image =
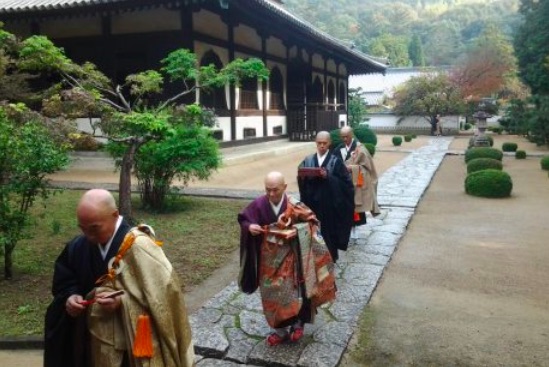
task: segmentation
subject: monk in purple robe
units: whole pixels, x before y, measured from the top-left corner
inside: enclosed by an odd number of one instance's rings
[[[239,284],[242,291],[250,294],[261,288],[262,302],[268,323],[275,331],[267,337],[267,345],[274,346],[289,340],[295,342],[303,336],[304,323],[311,322],[313,318],[313,314],[310,300],[306,297],[302,286],[295,287],[295,267],[299,266],[299,260],[294,256],[296,249],[284,243],[267,243],[266,238],[266,226],[276,223],[280,216],[285,213],[292,199],[286,196],[285,192],[287,185],[282,174],[278,172],[270,172],[265,179],[265,188],[266,194],[256,199],[245,208],[238,216],[238,221],[241,227],[241,250]],[[271,281],[261,283],[267,273],[276,274],[276,279],[273,278],[274,287],[269,290]],[[289,292],[280,292],[276,287],[287,287]],[[288,273],[281,275],[277,272],[283,268],[287,268]],[[289,294],[286,300],[276,295],[282,294]],[[309,209],[303,206],[315,220],[314,215]]]

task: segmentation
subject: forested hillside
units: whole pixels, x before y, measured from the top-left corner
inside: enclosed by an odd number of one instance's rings
[[[284,0],[286,8],[319,28],[340,39],[355,45],[361,51],[377,56],[388,58],[392,66],[452,65],[487,27],[497,30],[501,35],[510,40],[521,19],[518,12],[519,0],[402,0],[398,1],[388,0]]]

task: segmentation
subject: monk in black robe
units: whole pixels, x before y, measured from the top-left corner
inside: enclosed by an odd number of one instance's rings
[[[338,250],[346,251],[353,223],[354,209],[354,189],[351,177],[345,165],[338,154],[333,154],[329,149],[331,142],[330,134],[326,131],[320,131],[316,137],[317,153],[307,156],[300,164],[298,170],[298,183],[300,195],[300,200],[312,210],[320,221],[321,233],[330,251],[334,262],[338,260]]]
[[[89,341],[88,328],[86,324],[86,307],[80,304],[88,293],[94,289],[96,280],[107,272],[109,260],[116,255],[123,240],[130,227],[119,214],[112,196],[106,190],[90,190],[85,194],[80,203],[77,211],[78,221],[83,234],[70,241],[55,262],[52,291],[54,299],[47,310],[45,321],[45,338],[44,367],[87,367],[91,365],[91,357],[89,351]],[[90,210],[90,206],[94,206],[95,210]]]

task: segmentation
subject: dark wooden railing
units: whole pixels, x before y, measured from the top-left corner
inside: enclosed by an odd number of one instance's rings
[[[290,141],[311,141],[315,139],[316,135],[319,131],[330,131],[339,128],[339,117],[340,111],[335,110],[326,110],[327,105],[311,104],[305,108],[297,109],[291,109],[287,111],[287,123],[288,133]]]

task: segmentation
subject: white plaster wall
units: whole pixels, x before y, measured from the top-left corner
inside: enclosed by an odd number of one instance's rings
[[[223,40],[228,40],[228,31],[227,27],[220,17],[216,14],[206,10],[200,10],[199,12],[193,13],[193,25],[194,31],[217,38]]]
[[[243,128],[256,128],[256,137],[263,137],[263,120],[262,116],[242,116],[236,118],[236,140],[243,140]]]
[[[287,127],[286,116],[268,116],[267,119],[267,126],[268,136],[274,136],[273,131],[273,127],[278,126],[282,126],[282,134],[287,134]]]
[[[40,23],[40,32],[52,38],[82,37],[83,36],[94,36],[101,35],[102,31],[101,20],[99,17],[86,17],[84,18],[74,18],[53,20]]]
[[[181,29],[181,19],[179,11],[165,9],[167,8],[160,7],[160,8],[124,13],[113,15],[111,25],[113,34],[128,34],[150,32],[168,31]]]
[[[75,122],[76,122],[76,129],[79,131],[84,132],[89,134],[93,134],[96,136],[102,136],[103,132],[98,128],[94,131],[91,124],[99,122],[101,120],[98,118],[92,118],[91,120],[88,118],[77,118]],[[96,140],[106,143],[108,139],[104,138],[96,138]]]
[[[340,64],[339,67],[339,75],[345,76],[349,75],[347,73],[347,70],[345,64]]]
[[[296,58],[298,54],[298,50],[297,46],[292,46],[294,47],[290,48],[289,53],[289,58]]]
[[[255,50],[261,51],[261,37],[257,33],[255,29],[250,27],[243,24],[238,25],[240,26],[235,27],[234,32],[234,39],[235,43],[244,46],[251,48]]]
[[[217,127],[214,129],[218,130],[222,130],[223,132],[223,141],[230,141],[231,139],[231,122],[230,117],[217,117],[216,120]]]
[[[327,70],[334,73],[337,73],[337,67],[335,61],[333,59],[329,59],[327,63]]]
[[[372,127],[406,127],[423,128],[430,127],[429,121],[428,121],[422,116],[411,116],[405,117],[398,123],[401,118],[402,117],[391,114],[368,114],[369,120],[365,123]],[[443,128],[459,129],[459,116],[443,116],[441,120]]]
[[[277,38],[273,37],[269,37],[266,41],[266,44],[267,54],[277,56],[285,59],[286,57],[286,48],[281,40]]]
[[[315,53],[314,55],[313,53],[312,63],[313,67],[315,67],[319,69],[324,70],[324,61],[323,57],[319,54]]]

